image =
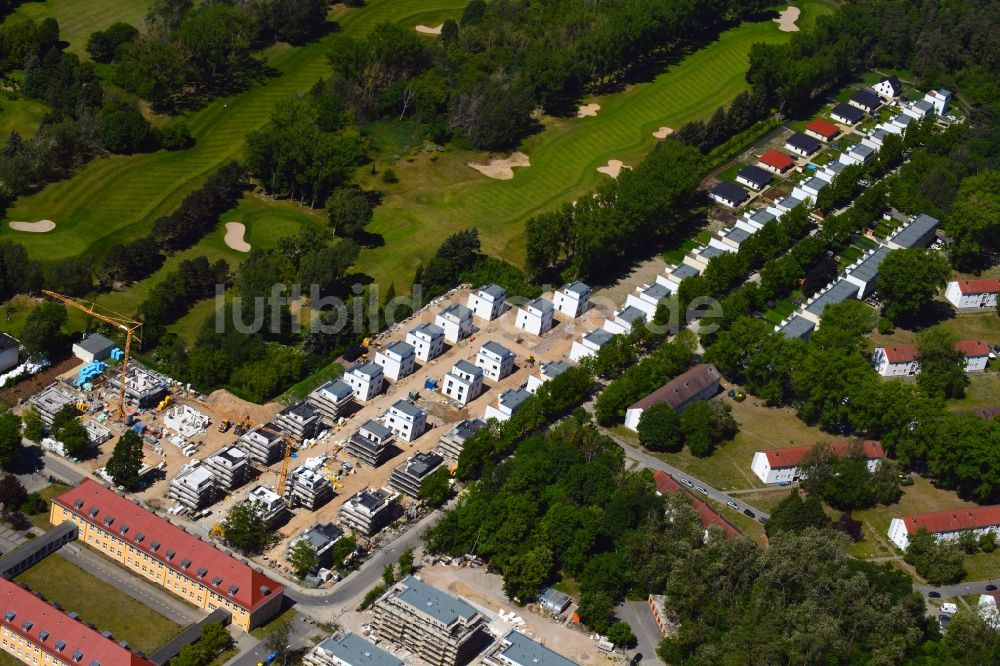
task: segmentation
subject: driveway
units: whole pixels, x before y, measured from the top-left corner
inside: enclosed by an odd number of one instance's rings
[[[626,600],[615,609],[616,617],[629,624],[637,639],[636,655],[641,655],[641,661],[636,663],[659,664],[660,660],[656,654],[656,650],[663,638],[653,618],[651,610],[646,601],[632,601]]]

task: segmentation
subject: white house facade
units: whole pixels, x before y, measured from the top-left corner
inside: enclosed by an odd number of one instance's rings
[[[436,315],[435,324],[443,330],[445,341],[453,344],[471,335],[473,327],[473,313],[471,309],[460,304],[453,304]]]
[[[814,449],[810,445],[755,452],[751,465],[751,470],[764,484],[776,484],[795,483],[801,479],[800,465],[809,452]],[[869,471],[875,471],[886,456],[880,442],[867,439],[862,444]],[[846,457],[849,453],[851,445],[847,442],[837,442],[829,445],[832,452],[837,456]]]
[[[363,402],[370,400],[382,392],[384,377],[382,367],[373,361],[366,362],[357,364],[345,373],[343,379],[349,385],[356,400]]]
[[[587,333],[579,341],[574,341],[569,354],[569,358],[575,362],[578,362],[584,358],[595,355],[600,349],[612,339],[613,334],[603,329],[596,329]]]
[[[411,374],[415,368],[416,355],[414,347],[407,342],[395,341],[376,353],[375,362],[382,367],[385,376],[392,380],[397,381]]]
[[[515,320],[515,327],[519,329],[537,336],[541,336],[553,327],[554,309],[553,303],[543,298],[536,298],[518,308]]]
[[[485,376],[495,381],[499,381],[510,374],[513,370],[515,355],[509,350],[494,341],[487,341],[480,349],[476,358],[475,365],[483,370]]]
[[[505,289],[495,284],[489,284],[481,287],[476,291],[470,294],[468,300],[468,307],[472,310],[476,317],[489,321],[497,318],[505,311],[505,299],[506,293]]]
[[[962,280],[948,282],[944,297],[958,309],[963,310],[972,310],[996,307],[1000,293],[1000,279],[980,279],[976,280]]]
[[[445,336],[444,331],[440,326],[430,323],[423,323],[412,329],[407,335],[406,342],[414,348],[416,358],[423,362],[429,361],[440,355],[444,349]]]
[[[492,418],[502,421],[509,420],[516,412],[532,395],[528,391],[521,389],[508,389],[501,394],[498,398],[487,405],[484,415],[485,420]]]
[[[566,284],[562,289],[555,292],[553,298],[553,302],[555,310],[572,318],[575,318],[581,315],[589,308],[590,302],[591,288],[587,285],[578,281]]]
[[[871,361],[878,374],[884,377],[913,376],[919,372],[919,365],[918,354],[916,346],[902,344],[893,346],[876,348],[873,353]]]
[[[897,517],[892,519],[887,535],[890,541],[903,551],[908,547],[910,536],[923,529],[936,536],[939,541],[944,540],[948,541],[957,539],[962,532],[970,531],[978,537],[987,533],[993,533],[1000,536],[1000,505],[958,509]]]
[[[403,441],[412,442],[426,431],[428,413],[407,400],[399,400],[390,407],[383,419],[384,425]]]
[[[463,358],[455,364],[443,378],[441,389],[442,393],[446,396],[462,405],[468,404],[482,393],[484,371]]]
[[[564,372],[572,367],[568,362],[561,360],[555,360],[553,361],[547,361],[540,364],[537,373],[530,375],[526,383],[525,389],[531,394],[535,394],[540,386],[547,381]]]

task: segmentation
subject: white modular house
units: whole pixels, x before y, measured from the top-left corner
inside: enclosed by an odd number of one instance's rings
[[[678,264],[680,265],[666,267],[662,273],[657,276],[656,283],[660,284],[673,292],[678,288],[680,284],[684,279],[698,275],[701,272],[696,268],[687,264]]]
[[[75,356],[86,363],[90,363],[103,360],[110,356],[111,352],[115,347],[115,343],[98,333],[84,334],[82,339],[72,345],[72,350]]]
[[[579,281],[575,281],[565,285],[562,289],[556,291],[553,298],[555,310],[570,317],[575,318],[583,314],[590,306],[591,287]]]
[[[735,226],[718,232],[718,235],[710,240],[710,246],[719,248],[727,252],[737,252],[742,244],[744,242],[750,238],[753,232],[748,231],[738,226]]]
[[[934,109],[933,105],[925,99],[921,99],[909,104],[907,104],[902,107],[902,112],[918,120],[922,120],[935,110]]]
[[[857,297],[859,287],[845,279],[841,279],[809,299],[799,314],[805,318],[811,321],[818,326],[824,310],[827,305],[841,303]]]
[[[902,93],[902,86],[898,78],[895,75],[884,78],[871,87],[879,96],[891,101]]]
[[[777,216],[775,217],[780,217],[786,213],[803,204],[803,200],[792,196],[787,196],[780,199],[776,199],[773,204],[773,207],[779,212],[775,213],[769,206],[768,211]]]
[[[356,400],[363,402],[370,400],[382,392],[384,377],[383,368],[372,360],[355,365],[344,374],[343,379],[350,387]]]
[[[375,362],[383,368],[384,375],[393,381],[397,381],[411,374],[415,368],[416,355],[414,347],[406,342],[396,341],[376,352]]]
[[[893,249],[908,249],[918,247],[927,247],[935,237],[940,221],[929,215],[921,213],[909,221],[899,226],[890,236],[886,242],[887,246]]]
[[[395,434],[397,438],[407,442],[412,442],[423,434],[427,429],[427,421],[428,413],[408,400],[399,400],[391,406],[382,419],[385,426]]]
[[[887,136],[887,132],[879,127],[875,127],[868,135],[862,137],[861,144],[871,147],[877,151],[881,148]]]
[[[441,390],[443,394],[462,405],[468,404],[483,392],[483,370],[462,358],[452,367],[442,380]]]
[[[499,421],[505,421],[510,419],[516,411],[533,395],[527,391],[522,389],[508,389],[501,394],[498,398],[487,405],[484,415],[485,419],[495,418]]]
[[[775,327],[775,332],[780,333],[785,337],[789,339],[796,339],[807,340],[815,329],[816,323],[799,315],[794,315],[782,321],[782,322]]]
[[[427,362],[439,356],[444,351],[445,336],[444,329],[434,323],[423,323],[410,330],[407,335],[406,342],[414,348],[416,358],[423,362]]]
[[[509,375],[513,370],[515,354],[495,341],[487,341],[480,349],[476,358],[475,365],[482,369],[486,377],[498,381]]]
[[[525,389],[531,394],[535,394],[540,386],[547,381],[564,372],[572,367],[568,362],[561,360],[555,360],[553,361],[547,361],[540,364],[536,373],[529,376],[526,383]]]
[[[813,176],[795,186],[791,194],[793,197],[802,201],[811,201],[814,205],[820,191],[829,185],[827,182],[817,177]]]
[[[849,149],[841,153],[837,160],[844,165],[863,164],[869,161],[875,154],[875,149],[869,146],[862,144],[856,144]]]
[[[801,477],[799,466],[813,447],[809,446],[798,446],[755,452],[751,465],[751,471],[766,484],[785,483],[793,483],[799,481]],[[880,441],[866,440],[861,445],[869,471],[875,471],[886,456]],[[832,453],[840,457],[848,457],[852,446],[847,442],[836,442],[829,445]]]
[[[913,124],[917,122],[912,116],[904,113],[899,113],[890,120],[890,124],[900,128],[904,133]]]
[[[602,328],[593,330],[585,334],[580,340],[574,341],[569,354],[569,358],[574,362],[578,362],[584,358],[594,355],[613,338],[613,334]]]
[[[625,303],[626,307],[634,307],[644,312],[647,316],[647,320],[652,320],[660,303],[666,300],[671,293],[669,289],[660,284],[654,284],[652,285],[641,285],[628,295]]]
[[[453,344],[471,335],[473,327],[473,311],[467,307],[460,304],[453,304],[440,312],[436,317],[435,324],[443,330],[445,341]]]
[[[871,251],[857,260],[846,269],[845,280],[858,287],[858,298],[863,299],[868,297],[875,289],[881,263],[888,256],[891,251],[888,247],[883,246]]]
[[[904,516],[891,519],[887,536],[900,550],[905,550],[909,544],[909,537],[922,529],[936,536],[938,541],[949,541],[957,539],[962,532],[971,530],[977,537],[988,532],[1000,535],[1000,505],[991,505]]]
[[[498,318],[505,310],[505,300],[506,292],[504,288],[492,283],[484,286],[469,294],[468,306],[477,317],[489,321]]]
[[[872,355],[871,361],[878,374],[884,377],[911,376],[916,375],[919,371],[918,350],[914,345],[901,344],[885,347],[880,347],[875,349]]]
[[[952,97],[952,93],[945,89],[931,90],[925,95],[924,100],[931,104],[935,112],[940,116],[945,115],[949,103]]]
[[[637,322],[640,323],[647,321],[649,318],[643,310],[633,306],[627,306],[622,309],[615,312],[613,317],[605,320],[603,328],[613,335],[625,334],[629,333]]]
[[[948,282],[944,297],[959,310],[972,310],[996,307],[1000,293],[1000,279],[990,279],[962,280]]]
[[[736,222],[735,228],[741,229],[751,234],[761,229],[767,223],[777,219],[777,216],[764,209],[751,212],[747,212],[740,218]]]
[[[830,183],[841,174],[847,165],[839,161],[834,162],[830,162],[814,172],[815,177],[819,178],[829,183]]]
[[[685,263],[701,271],[706,269],[710,260],[725,253],[725,250],[709,245],[698,248],[688,253],[684,259]]]
[[[306,400],[321,410],[323,420],[332,425],[342,416],[352,402],[353,396],[353,388],[346,382],[339,379],[329,381],[313,391]]]
[[[537,336],[541,336],[553,327],[554,304],[545,298],[536,298],[518,308],[515,320],[515,327]]]

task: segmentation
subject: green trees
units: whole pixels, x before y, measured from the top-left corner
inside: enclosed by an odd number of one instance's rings
[[[781,532],[788,532],[799,533],[809,528],[820,528],[828,526],[829,520],[825,514],[817,497],[811,496],[803,500],[797,489],[792,489],[789,494],[771,513],[765,527],[766,532],[770,538]]]
[[[442,465],[433,473],[422,480],[418,496],[419,499],[434,507],[438,507],[444,504],[450,497],[452,493],[450,480],[450,476],[447,469]]]
[[[504,575],[504,592],[512,599],[522,604],[532,601],[539,593],[542,585],[550,576],[554,560],[552,551],[543,545],[514,556],[508,562]]]
[[[23,430],[24,437],[34,442],[38,443],[44,435],[45,426],[36,408],[32,404],[22,413]]]
[[[710,455],[718,445],[733,438],[738,431],[738,426],[731,414],[731,409],[728,404],[718,401],[698,401],[687,407],[680,417],[680,429],[683,435],[684,441],[693,455],[703,457]]]
[[[252,502],[244,501],[236,504],[230,509],[226,517],[221,524],[225,541],[230,545],[247,555],[260,554],[271,541],[274,536],[263,519],[264,508],[261,502],[257,501]]]
[[[116,444],[113,453],[106,466],[106,470],[113,480],[115,485],[123,487],[129,491],[135,491],[139,489],[141,484],[140,472],[143,462],[143,445],[141,437],[134,431],[127,428]]]
[[[46,301],[36,305],[29,315],[22,329],[20,341],[29,356],[52,354],[63,341],[62,328],[65,324],[68,317],[65,304]]]
[[[612,625],[607,632],[607,637],[616,647],[627,648],[635,647],[637,640],[629,624],[620,620]]]
[[[20,417],[10,412],[0,413],[0,468],[7,468],[10,464],[15,456],[21,449],[22,444],[21,439],[22,438],[21,429],[22,422]]]
[[[661,403],[652,406],[643,412],[638,425],[638,432],[640,443],[649,450],[676,452],[682,448],[681,421],[676,412],[665,403]]]
[[[50,431],[51,438],[58,442],[62,443],[65,453],[69,457],[80,457],[91,445],[88,434],[78,417],[78,413],[72,405],[67,405],[54,415]]]
[[[121,22],[116,22],[103,31],[97,31],[91,34],[87,41],[86,48],[93,61],[101,63],[109,63],[121,57],[121,46],[133,41],[139,35],[139,31],[132,25]]]
[[[366,225],[372,220],[373,214],[371,204],[361,189],[342,187],[334,190],[327,201],[326,207],[328,219],[335,234],[340,237],[356,239],[361,236]]]
[[[921,529],[915,534],[910,536],[908,546],[904,554],[904,560],[914,566],[918,574],[933,585],[948,584],[958,582],[966,574],[963,565],[963,552],[957,543],[946,541],[938,541],[935,535]]]
[[[137,152],[149,147],[152,136],[152,130],[149,123],[137,108],[123,104],[107,104],[100,114],[101,133],[103,145],[111,152],[122,154],[127,154]]]
[[[396,568],[397,577],[401,579],[413,574],[414,572],[414,554],[412,548],[408,548],[403,551],[397,561]]]
[[[953,265],[960,270],[972,270],[982,266],[985,262],[983,252],[1000,248],[1000,193],[1000,170],[985,170],[977,175],[968,177],[962,181],[950,212],[944,218],[943,227],[954,240],[949,248],[949,256]]]
[[[18,478],[14,475],[6,472],[0,479],[0,504],[2,504],[5,512],[9,513],[19,510],[28,498],[28,493]]]
[[[289,555],[289,559],[293,570],[298,577],[302,578],[315,570],[319,563],[316,550],[312,543],[306,538],[296,542],[292,548]]]
[[[930,301],[945,285],[950,275],[950,268],[946,259],[937,252],[920,248],[918,249],[901,249],[890,253],[881,264],[877,280],[877,293],[885,302],[883,314],[896,323],[913,320]]]
[[[216,656],[232,645],[232,638],[226,629],[221,624],[208,624],[202,627],[200,639],[189,645],[183,646],[175,657],[170,660],[172,666],[208,666]]]
[[[874,471],[869,471],[867,457],[863,445],[857,442],[850,443],[846,457],[835,454],[828,443],[822,442],[813,447],[803,460],[799,467],[803,479],[799,485],[812,496],[825,500],[835,508],[845,511],[870,507],[877,503],[888,504],[898,500],[901,495],[896,464],[888,459],[883,459]]]
[[[930,397],[962,398],[970,381],[965,372],[965,356],[956,346],[958,339],[950,331],[940,326],[936,326],[923,331],[918,335],[917,344],[920,362],[920,372],[917,378],[918,386]]]

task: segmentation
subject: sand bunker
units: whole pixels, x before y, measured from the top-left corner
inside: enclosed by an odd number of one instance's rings
[[[663,139],[667,137],[675,131],[671,128],[666,126],[662,126],[651,134],[658,139]]]
[[[493,179],[506,180],[510,180],[515,176],[511,167],[526,167],[530,166],[530,160],[528,156],[521,152],[515,152],[508,158],[501,159],[499,158],[492,159],[488,164],[483,164],[471,162],[466,165]]]
[[[579,107],[577,115],[579,118],[588,117],[594,117],[601,108],[600,104],[593,103],[585,105]]]
[[[245,224],[238,222],[226,222],[226,228],[225,243],[230,248],[239,252],[249,252],[252,246],[244,240],[245,230]]]
[[[781,12],[780,13],[778,18],[774,19],[779,25],[779,30],[787,32],[794,32],[799,31],[799,27],[795,24],[801,13],[801,10],[797,7],[790,6]]]
[[[415,27],[416,31],[423,34],[432,35],[440,35],[442,31],[443,24],[434,27],[430,27],[423,25],[418,25]]]
[[[41,233],[53,230],[57,226],[52,220],[41,220],[34,222],[12,221],[9,224],[10,228],[17,231],[36,233]]]
[[[609,160],[607,166],[597,167],[597,171],[613,178],[617,178],[622,170],[631,168],[619,160]]]

